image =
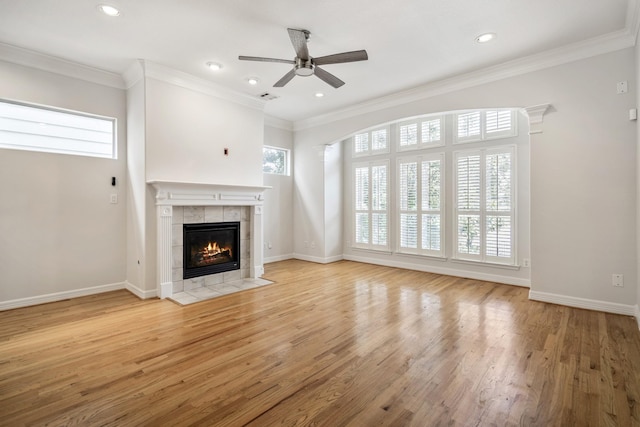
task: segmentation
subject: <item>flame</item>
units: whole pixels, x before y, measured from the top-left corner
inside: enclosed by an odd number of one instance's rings
[[[201,253],[205,256],[211,257],[224,252],[227,251],[229,252],[229,255],[231,255],[231,248],[227,247],[220,247],[217,242],[209,242],[207,246],[204,247]]]

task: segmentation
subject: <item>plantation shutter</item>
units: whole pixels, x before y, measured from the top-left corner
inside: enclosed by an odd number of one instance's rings
[[[480,139],[481,135],[481,115],[480,111],[475,111],[467,113],[462,113],[457,116],[457,136],[458,140],[471,140]]]
[[[457,186],[456,190],[457,198],[457,208],[458,212],[457,219],[457,242],[458,253],[470,255],[480,255],[480,206],[481,194],[480,154],[473,154],[465,155],[457,157]]]
[[[388,243],[388,166],[384,161],[382,164],[355,165],[354,170],[354,245],[365,248],[386,248]]]
[[[400,138],[399,143],[401,147],[412,146],[417,145],[418,141],[418,123],[411,123],[404,125],[400,125]]]
[[[486,155],[486,197],[486,255],[489,257],[512,258],[512,227],[511,214],[513,201],[512,196],[512,152],[501,152]]]
[[[458,258],[509,264],[515,264],[514,243],[514,223],[515,219],[513,178],[514,174],[514,147],[502,147],[498,148],[456,154],[456,189],[456,254]]]
[[[400,177],[399,181],[400,187],[400,248],[417,248],[417,199],[418,195],[417,190],[417,162],[413,161],[412,162],[400,163]]]
[[[442,256],[442,224],[441,211],[442,181],[441,177],[442,169],[442,154],[399,159],[398,169],[400,219],[399,224],[399,252],[438,256]]]
[[[427,160],[422,162],[421,178],[422,178],[422,240],[422,249],[426,250],[441,251],[441,216],[440,211],[441,207],[441,159],[436,160]]]

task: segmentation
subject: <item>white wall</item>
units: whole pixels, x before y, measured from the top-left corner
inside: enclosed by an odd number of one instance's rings
[[[288,259],[293,257],[293,211],[292,207],[293,197],[293,173],[288,176],[269,174],[264,174],[264,185],[272,188],[265,191],[265,198],[263,214],[264,238],[265,247],[264,251],[265,263]],[[293,150],[293,131],[271,126],[265,126],[264,133],[264,145],[273,146]],[[290,161],[292,166],[295,161],[293,151],[289,151],[291,155]]]
[[[262,162],[262,146],[264,127],[264,116],[262,111],[152,78],[146,78],[146,180],[162,180],[178,182],[199,182],[203,183],[257,186],[263,185]],[[224,155],[224,147],[229,149],[228,157]]]
[[[345,229],[343,225],[345,213],[344,210],[344,199],[343,189],[345,188],[343,170],[343,142],[337,142],[333,144],[325,146],[324,159],[324,215],[325,219],[324,230],[324,259],[328,261],[334,261],[342,258],[344,250],[343,244]]]
[[[405,117],[442,111],[499,106],[523,107],[552,103],[552,110],[544,116],[543,133],[531,136],[531,284],[535,297],[561,300],[576,305],[583,299],[603,303],[594,308],[615,310],[619,304],[624,310],[636,301],[637,280],[636,259],[636,146],[636,124],[628,121],[628,109],[635,105],[635,93],[616,95],[616,82],[626,80],[635,88],[634,48],[619,51],[460,90],[433,96],[298,131],[295,135],[296,165],[296,180],[294,194],[295,250],[304,256],[314,254],[299,241],[310,236],[318,239],[322,237],[324,204],[321,179],[323,173],[321,164],[315,156],[314,147],[341,139],[357,130]],[[624,288],[612,288],[611,273],[623,273],[627,284]]]
[[[637,120],[636,122],[636,271],[637,273],[635,286],[636,288],[636,311],[635,316],[640,328],[640,172],[640,129],[638,129]],[[635,77],[636,85],[630,88],[631,93],[635,93],[635,105],[632,107],[637,109],[640,98],[640,44],[636,43],[635,50]]]
[[[118,160],[0,149],[0,305],[13,306],[24,305],[123,286],[125,278],[126,216],[126,104],[123,90],[0,61],[0,97],[36,103],[113,117],[117,118],[118,134]],[[118,193],[119,204],[110,204],[110,196]],[[111,176],[117,177],[117,187],[111,187]]]
[[[146,169],[145,158],[145,80],[141,78],[127,90],[127,116],[128,120],[127,135],[127,180],[128,188],[127,211],[127,280],[129,289],[143,298],[145,287],[147,272],[156,264],[147,262],[148,257],[152,259],[156,254],[147,254],[147,238],[153,234],[147,230],[147,195],[148,191],[145,176]],[[155,273],[151,269],[151,276],[155,278]],[[137,72],[142,73],[141,67]],[[139,67],[138,63],[133,67]]]
[[[297,131],[294,136],[294,150],[296,160],[294,166],[294,233],[294,254],[295,258],[316,262],[328,262],[325,252],[325,192],[324,173],[325,143],[334,143],[337,139],[325,138],[321,136],[316,139],[313,134],[306,138]]]

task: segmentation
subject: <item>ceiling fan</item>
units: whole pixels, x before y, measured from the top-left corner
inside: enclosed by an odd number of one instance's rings
[[[351,62],[367,60],[368,56],[366,50],[362,50],[346,52],[319,57],[311,57],[308,51],[307,44],[310,34],[309,30],[290,29],[289,27],[288,31],[290,39],[296,53],[296,57],[292,60],[249,56],[239,56],[239,60],[285,63],[293,65],[293,69],[283,76],[279,81],[274,84],[274,87],[282,87],[292,80],[294,76],[309,76],[314,74],[322,80],[337,89],[346,83],[332,74],[317,66],[322,65]]]

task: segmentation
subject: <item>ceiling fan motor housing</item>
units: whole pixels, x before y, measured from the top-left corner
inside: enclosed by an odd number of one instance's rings
[[[295,72],[296,75],[305,77],[313,74],[314,67],[313,63],[311,59],[306,60],[296,57]]]

